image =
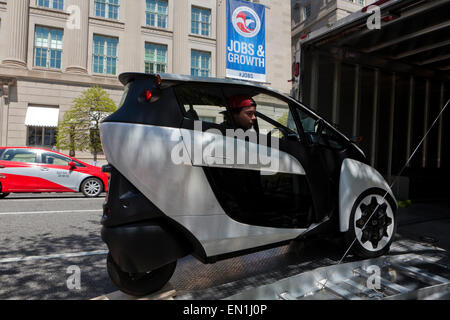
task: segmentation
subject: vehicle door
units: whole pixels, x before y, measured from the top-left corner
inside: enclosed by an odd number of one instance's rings
[[[48,182],[47,186],[55,191],[60,191],[75,192],[79,191],[80,184],[85,175],[80,172],[80,165],[70,158],[64,156],[50,151],[41,151],[41,162],[39,165],[41,169],[41,177]],[[76,166],[73,167],[69,166],[69,162],[74,162]]]
[[[244,134],[232,126],[227,101],[234,94],[239,93],[237,88],[189,88],[185,87],[178,95],[185,99],[180,102],[183,104],[186,118],[182,128],[194,129],[194,120],[201,120],[201,130],[194,130],[191,138],[192,131],[185,131],[184,141],[194,141],[202,154],[196,156],[194,148],[186,146],[194,165],[202,166],[209,180],[217,199],[229,217],[240,222],[253,225],[269,227],[306,228],[314,221],[314,209],[301,155],[305,153],[298,150],[303,148],[294,120],[289,121],[290,129],[287,125],[287,118],[292,119],[289,103],[266,93],[252,91],[247,93],[253,96],[258,105],[258,125]],[[286,125],[281,124],[285,121]]]
[[[307,175],[312,193],[316,211],[316,217],[319,220],[331,215],[338,210],[338,202],[340,170],[342,162],[346,157],[349,146],[349,142],[328,123],[324,120],[303,106],[297,103],[290,103],[293,110],[293,114],[299,128],[303,133],[302,145],[303,147],[301,152],[307,164]]]
[[[39,183],[39,179],[38,152],[36,149],[17,148],[8,148],[1,154],[0,161],[0,173],[6,177],[2,179],[2,190],[10,192],[34,192],[38,187]]]

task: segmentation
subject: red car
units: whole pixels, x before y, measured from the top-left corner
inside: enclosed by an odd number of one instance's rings
[[[0,147],[0,198],[4,198],[10,193],[15,192],[19,193],[36,192],[81,192],[87,197],[97,197],[102,191],[106,191],[108,180],[108,174],[101,171],[100,167],[93,166],[71,157],[63,154],[45,149],[30,147]]]

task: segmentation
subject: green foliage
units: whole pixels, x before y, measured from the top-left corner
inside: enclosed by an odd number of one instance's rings
[[[288,118],[289,112],[287,112],[282,115],[284,116],[282,116],[277,120],[278,122],[286,127],[288,127],[287,121],[288,123]]]
[[[81,96],[73,100],[73,106],[65,113],[63,121],[59,124],[57,139],[57,148],[65,150],[69,150],[70,154],[74,156],[76,151],[90,151],[94,156],[94,161],[97,161],[97,155],[102,151],[99,127],[101,120],[116,110],[116,105],[104,89],[97,87],[93,87],[82,92]]]

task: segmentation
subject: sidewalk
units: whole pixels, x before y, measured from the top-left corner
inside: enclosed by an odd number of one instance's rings
[[[418,202],[413,204],[406,208],[399,208],[398,213],[398,226],[397,233],[401,235],[418,241],[431,243],[450,252],[450,200],[440,200],[442,201]]]

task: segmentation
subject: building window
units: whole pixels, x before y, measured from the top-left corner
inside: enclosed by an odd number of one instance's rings
[[[311,15],[311,4],[307,4],[303,9],[305,10],[303,10],[304,12],[304,18],[305,20],[309,18]]]
[[[210,36],[211,14],[211,10],[202,8],[192,7],[191,16],[191,33],[196,34],[204,36]]]
[[[193,50],[192,49],[191,56],[191,74],[192,76],[196,76],[209,77],[210,75],[210,62],[211,54],[208,52],[204,52]]]
[[[63,46],[63,30],[47,28],[45,27],[36,27],[35,36],[35,66],[40,67],[57,69],[61,69],[61,62]]]
[[[37,0],[37,6],[55,9],[60,10],[64,10],[64,0]]]
[[[117,69],[117,51],[118,39],[116,38],[94,35],[93,61],[93,72],[96,73],[101,74],[116,75]]]
[[[95,0],[95,16],[98,17],[108,18],[111,19],[118,20],[119,12],[119,0]]]
[[[27,146],[40,146],[51,147],[56,145],[56,132],[57,128],[50,127],[46,127],[28,126],[27,129]]]
[[[167,46],[147,43],[145,45],[145,73],[165,73],[167,69]]]
[[[149,26],[161,28],[167,28],[168,12],[168,2],[163,0],[146,0],[146,24]]]

